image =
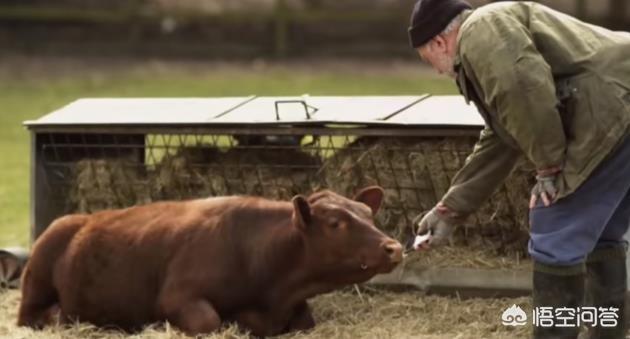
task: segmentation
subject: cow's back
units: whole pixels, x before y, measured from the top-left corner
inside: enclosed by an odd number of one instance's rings
[[[60,305],[66,315],[101,325],[115,325],[125,328],[133,328],[156,320],[156,299],[169,272],[169,265],[183,251],[189,251],[193,239],[198,241],[201,234],[210,243],[219,219],[209,220],[203,216],[216,210],[219,215],[220,206],[225,203],[220,198],[182,202],[163,202],[119,210],[99,212],[92,215],[81,230],[73,238],[59,264],[54,283],[60,292]]]

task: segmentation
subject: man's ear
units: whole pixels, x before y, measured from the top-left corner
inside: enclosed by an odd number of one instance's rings
[[[302,230],[306,230],[311,223],[312,218],[310,206],[305,197],[301,195],[295,195],[292,199],[294,209],[292,219],[295,226]]]
[[[365,188],[360,191],[355,195],[354,200],[365,204],[371,208],[373,215],[375,215],[381,206],[384,196],[384,191],[381,187],[377,186],[370,186]]]
[[[441,53],[445,53],[448,48],[447,38],[446,36],[442,34],[437,34],[430,42],[430,48],[435,52]]]

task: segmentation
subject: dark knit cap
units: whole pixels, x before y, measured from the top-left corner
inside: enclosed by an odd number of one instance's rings
[[[408,32],[411,45],[414,48],[422,46],[444,30],[451,21],[453,19],[464,10],[472,8],[470,4],[463,0],[418,0],[414,7],[411,17],[411,23]]]

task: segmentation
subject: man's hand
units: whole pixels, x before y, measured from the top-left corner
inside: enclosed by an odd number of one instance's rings
[[[455,227],[456,221],[457,220],[454,215],[447,207],[440,203],[429,211],[419,215],[414,219],[413,223],[417,228],[416,235],[424,235],[430,232],[430,237],[428,241],[421,245],[422,248],[428,248],[429,245],[440,246],[446,244],[450,239]]]
[[[535,207],[537,202],[539,198],[542,199],[544,206],[550,206],[557,194],[557,189],[555,183],[557,178],[557,174],[561,171],[558,169],[551,169],[553,170],[539,171],[536,177],[537,182],[531,191],[531,195],[529,207],[531,209]]]

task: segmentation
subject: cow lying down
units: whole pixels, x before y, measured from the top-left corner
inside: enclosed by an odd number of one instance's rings
[[[161,202],[124,209],[104,211],[88,215],[69,215],[55,220],[36,242],[22,278],[22,296],[17,325],[41,328],[58,315],[61,322],[87,321],[96,325],[135,331],[152,322],[167,321],[190,335],[216,331],[224,322],[234,322],[258,337],[314,327],[314,322],[307,300],[312,297],[350,284],[364,282],[379,273],[390,272],[402,259],[402,245],[377,230],[373,218],[383,199],[383,189],[369,186],[361,191],[351,200],[329,191],[316,192],[307,198],[299,195],[288,202],[252,197],[220,197],[178,202]]]

